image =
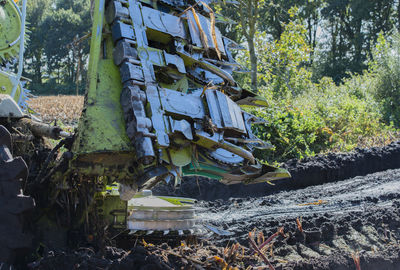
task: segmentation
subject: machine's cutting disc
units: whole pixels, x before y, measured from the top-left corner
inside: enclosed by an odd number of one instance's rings
[[[19,82],[13,99],[15,100],[15,101],[23,111],[27,111],[28,107],[27,101],[29,100],[28,95],[29,95],[29,91],[23,88],[23,83]],[[13,87],[13,84],[11,80],[11,76],[16,76],[2,71],[0,69],[0,94],[2,94],[11,95]]]
[[[144,231],[148,233],[157,232],[162,232],[165,234],[172,232],[179,232],[179,234],[185,234],[194,230],[196,224],[196,220],[194,210],[194,204],[195,200],[186,198],[174,197],[153,196],[150,190],[144,190],[128,202],[128,207],[129,215],[127,219],[127,225],[129,230],[134,233]]]
[[[0,2],[0,65],[10,60],[18,55],[19,47],[19,42],[21,31],[21,27],[22,23],[20,13],[16,5],[13,0],[4,0]]]
[[[209,152],[209,155],[213,158],[223,163],[233,165],[237,165],[241,164],[244,160],[245,159],[241,157],[224,149],[220,148],[217,149],[211,152]]]

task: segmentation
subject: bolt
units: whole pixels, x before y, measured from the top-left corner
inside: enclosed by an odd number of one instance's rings
[[[4,86],[2,86],[1,89],[4,93],[6,91],[6,87]]]

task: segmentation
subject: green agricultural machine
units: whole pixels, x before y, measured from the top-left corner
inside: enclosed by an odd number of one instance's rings
[[[85,104],[76,132],[69,134],[58,127],[40,122],[28,107],[27,100],[30,94],[23,86],[22,77],[26,0],[18,5],[12,0],[0,0],[0,233],[0,262],[15,263],[21,251],[32,248],[32,242],[48,249],[67,244],[87,242],[101,246],[101,242],[125,231],[135,234],[139,232],[183,235],[193,233],[196,225],[192,199],[160,197],[151,195],[151,188],[161,181],[178,183],[186,176],[201,176],[228,184],[249,184],[267,182],[290,177],[287,171],[260,163],[253,155],[254,149],[265,149],[271,146],[255,137],[250,126],[260,120],[243,110],[243,106],[266,106],[266,102],[252,92],[240,87],[231,75],[242,68],[232,57],[232,50],[244,49],[239,45],[222,35],[216,25],[219,19],[209,6],[209,1],[179,0],[93,0],[93,25],[91,35],[89,69],[89,84],[86,91]],[[55,148],[49,146],[48,139],[59,140]]]

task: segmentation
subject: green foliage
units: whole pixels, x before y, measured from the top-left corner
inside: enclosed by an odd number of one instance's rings
[[[81,22],[79,15],[72,12],[71,10],[60,9],[58,10],[54,10],[50,12],[41,25],[46,31],[43,37],[45,42],[44,51],[47,57],[48,70],[50,74],[56,72],[61,69],[64,64],[62,60],[68,58],[69,54],[69,50],[66,49],[67,45],[73,41],[73,38],[77,33],[74,31]]]
[[[41,84],[42,82],[43,75],[44,69],[44,53],[43,44],[44,46],[43,34],[45,33],[45,29],[41,27],[41,23],[44,19],[50,7],[50,0],[38,0],[36,1],[29,1],[27,7],[27,19],[29,32],[29,42],[26,48],[25,53],[25,64],[24,75],[32,79],[34,83]]]
[[[371,63],[371,71],[364,71],[362,75],[350,74],[340,85],[336,85],[331,78],[323,78],[316,83],[311,80],[311,72],[304,64],[308,59],[309,48],[303,38],[302,27],[290,22],[282,33],[280,41],[264,42],[258,49],[260,53],[259,58],[264,73],[259,75],[264,84],[260,91],[269,102],[270,106],[265,109],[259,109],[253,112],[258,116],[266,120],[267,124],[254,126],[254,131],[259,137],[272,143],[276,147],[271,151],[258,152],[258,156],[268,161],[281,161],[291,158],[301,158],[327,151],[347,151],[367,143],[376,137],[380,137],[383,141],[390,136],[394,130],[392,126],[384,123],[387,112],[396,113],[393,107],[387,108],[388,104],[400,104],[399,96],[400,82],[400,58],[398,52],[400,45],[400,38],[394,36],[391,48],[380,38],[375,55],[375,62]],[[247,59],[243,56],[242,61]]]
[[[254,126],[255,133],[261,138],[271,142],[276,148],[272,151],[259,153],[262,158],[269,161],[276,160],[285,160],[289,158],[301,158],[330,150],[343,151],[348,151],[377,136],[385,137],[390,135],[393,128],[382,123],[379,104],[375,100],[371,92],[370,86],[374,84],[375,79],[372,74],[368,73],[362,75],[355,75],[337,87],[331,79],[325,78],[318,84],[310,84],[309,89],[297,97],[289,99],[273,100],[267,109],[257,110],[256,114],[266,120],[267,124]]]
[[[397,15],[400,9],[399,1],[389,0],[372,1],[358,0],[326,0],[324,5],[320,7],[321,16],[320,27],[325,30],[323,39],[326,42],[320,42],[315,60],[315,78],[320,78],[324,76],[332,77],[336,83],[340,83],[343,78],[347,78],[350,73],[356,73],[360,74],[367,68],[366,64],[368,56],[371,52],[371,44],[375,43],[380,31],[388,32],[395,28],[399,18]]]
[[[78,92],[83,93],[83,88],[86,78],[85,71],[89,48],[88,42],[77,43],[73,42],[79,37],[83,36],[88,33],[91,25],[90,12],[90,1],[82,0],[59,0],[55,2],[50,0],[38,0],[36,1],[28,1],[27,18],[31,32],[30,37],[30,41],[26,51],[26,59],[25,76],[32,79],[32,83],[28,86],[36,94],[70,94]]]
[[[311,111],[307,110],[302,111],[288,102],[283,101],[272,104],[268,109],[256,111],[256,115],[266,120],[268,124],[258,125],[254,127],[255,133],[262,139],[271,142],[275,147],[273,151],[265,151],[258,153],[258,156],[268,161],[282,161],[291,158],[302,158],[308,156],[325,149],[325,145],[328,140],[328,136],[321,131],[324,125],[323,120]]]
[[[306,29],[296,19],[283,26],[284,30],[281,34],[279,40],[271,40],[265,32],[257,32],[255,37],[257,52],[258,64],[257,75],[259,87],[258,90],[262,93],[271,93],[276,98],[283,98],[300,95],[311,81],[312,74],[307,68],[306,64],[310,61],[310,52],[312,51],[306,40]],[[249,69],[250,63],[250,56],[247,51],[239,55],[238,59],[241,64]],[[291,14],[292,19],[296,16],[298,10],[294,8],[288,12]],[[249,77],[243,77],[241,82],[245,85],[249,85]]]
[[[386,123],[393,123],[396,127],[400,127],[400,34],[397,32],[387,40],[383,37],[383,33],[379,36],[376,48],[373,52],[374,61],[371,65],[371,68],[375,74],[376,78],[374,95],[375,94],[376,98],[381,105],[382,109],[383,117]]]
[[[262,37],[257,40],[264,43],[258,45],[259,63],[258,77],[264,87],[261,91],[272,91],[276,97],[280,97],[295,96],[300,94],[310,82],[311,77],[311,73],[306,69],[305,65],[309,60],[311,50],[305,39],[305,28],[301,25],[291,21],[287,25],[283,25],[285,29],[279,40],[265,43],[265,38]]]
[[[297,7],[296,19],[306,30],[305,35],[307,44],[312,50],[310,54],[310,64],[313,64],[313,77],[315,81],[325,76],[330,77],[338,84],[351,73],[361,74],[367,67],[368,56],[380,32],[388,33],[396,28],[400,29],[400,2],[393,0],[367,1],[362,0],[272,0],[261,2],[258,6],[259,14],[256,25],[256,32],[260,33],[275,41],[280,40],[285,28],[293,19],[291,12]],[[248,48],[252,47],[251,41],[257,38],[253,37],[249,39],[245,38],[242,32],[244,27],[241,21],[243,16],[248,17],[245,12],[255,10],[255,5],[250,3],[259,3],[256,1],[245,1],[238,5],[225,5],[218,10],[224,15],[236,21],[237,25],[222,26],[223,33],[240,42],[246,41]],[[256,59],[252,60],[257,63]],[[218,1],[224,3],[226,1]]]

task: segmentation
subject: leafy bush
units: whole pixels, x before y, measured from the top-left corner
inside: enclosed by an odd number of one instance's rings
[[[308,88],[302,94],[292,98],[280,99],[273,98],[267,91],[263,92],[271,105],[265,109],[259,109],[253,112],[267,121],[267,124],[254,126],[254,131],[259,137],[272,143],[276,147],[271,151],[259,152],[257,156],[267,161],[282,161],[291,158],[301,158],[328,151],[348,151],[360,146],[369,146],[377,143],[385,143],[394,131],[393,127],[383,123],[379,104],[374,97],[376,78],[374,73],[366,72],[362,75],[353,75],[338,86],[330,79],[324,78],[317,84],[309,83]],[[375,138],[380,137],[379,142]]]
[[[292,158],[301,158],[312,155],[316,152],[320,152],[324,149],[329,136],[323,129],[324,125],[323,119],[309,110],[302,110],[288,103],[283,102],[276,103],[266,109],[257,111],[256,114],[266,120],[268,124],[258,125],[254,127],[255,134],[264,140],[268,141],[274,145],[273,151],[258,151],[257,156],[267,161],[280,161]]]
[[[331,78],[322,78],[316,83],[312,81],[312,73],[307,66],[311,51],[305,40],[304,26],[293,21],[286,24],[280,40],[269,42],[265,33],[258,33],[257,49],[259,65],[259,92],[269,101],[269,108],[259,109],[251,112],[266,120],[266,124],[254,126],[254,131],[262,139],[270,142],[276,147],[271,151],[258,151],[257,156],[269,162],[286,160],[290,158],[301,158],[323,152],[332,151],[348,151],[360,146],[368,146],[387,143],[398,135],[392,123],[398,128],[400,120],[400,34],[395,34],[388,43],[382,36],[378,39],[377,47],[374,52],[374,60],[369,63],[370,68],[360,75],[348,74],[340,85],[336,85]],[[238,57],[239,62],[248,66],[248,57],[245,53]],[[246,77],[242,77],[242,83],[248,84]]]
[[[383,118],[387,124],[393,123],[396,127],[400,127],[400,34],[397,32],[385,39],[381,33],[379,37],[376,48],[373,53],[374,61],[370,64],[371,68],[376,75],[375,95],[382,108]]]

